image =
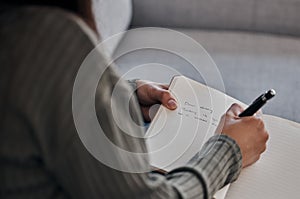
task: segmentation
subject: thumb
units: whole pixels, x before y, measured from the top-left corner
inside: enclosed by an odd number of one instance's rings
[[[155,93],[156,97],[157,100],[163,105],[167,108],[171,110],[175,110],[177,107],[177,103],[175,99],[170,92],[170,91],[164,89],[158,88]]]
[[[233,103],[235,104],[232,104],[230,108],[227,110],[227,114],[232,115],[230,116],[237,117],[243,110],[243,109],[239,104]]]

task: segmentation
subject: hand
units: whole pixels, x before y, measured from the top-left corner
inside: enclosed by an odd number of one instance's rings
[[[268,134],[264,126],[263,120],[260,118],[255,116],[245,117],[239,118],[238,115],[243,111],[242,107],[237,104],[233,104],[228,110],[225,115],[223,115],[220,123],[217,129],[217,131],[221,132],[226,135],[234,139],[239,146],[241,150],[242,156],[242,163],[243,167],[247,167],[255,162],[259,159],[261,154],[266,150],[266,143],[268,139]]]
[[[136,81],[137,85],[137,96],[139,103],[140,104],[143,117],[146,122],[150,122],[151,118],[149,114],[150,107],[156,104],[161,104],[165,106],[167,108],[171,110],[175,110],[177,107],[177,103],[175,99],[168,90],[169,86],[164,84],[161,84],[149,81],[142,80],[138,80]]]

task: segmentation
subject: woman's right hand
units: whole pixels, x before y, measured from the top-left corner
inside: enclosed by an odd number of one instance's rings
[[[244,117],[241,118],[237,116],[243,111],[243,108],[237,104],[233,104],[222,117],[220,123],[218,127],[217,132],[224,134],[234,139],[239,146],[242,154],[242,163],[243,167],[247,167],[255,162],[259,159],[261,154],[266,150],[266,143],[268,139],[268,133],[265,128],[264,123],[262,119],[256,116]]]

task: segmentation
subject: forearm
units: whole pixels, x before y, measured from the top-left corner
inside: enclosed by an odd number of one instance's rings
[[[182,167],[166,175],[148,173],[129,173],[118,171],[104,166],[84,150],[82,145],[78,139],[66,150],[60,165],[58,168],[61,175],[59,175],[68,187],[74,198],[88,197],[89,198],[96,198],[100,196],[114,198],[153,198],[157,199],[176,198],[211,198],[215,192],[227,183],[234,181],[237,177],[240,171],[240,167],[241,163],[239,150],[230,139],[222,135],[221,138],[214,137],[202,148],[201,152],[194,157],[187,165],[188,169]],[[138,160],[134,160],[132,164],[137,163]],[[190,172],[191,168],[196,172]],[[201,176],[202,180],[197,177]],[[204,196],[206,191],[207,197]],[[208,155],[201,156],[206,153]],[[80,163],[80,168],[77,164]]]
[[[197,195],[201,198],[212,198],[214,193],[225,185],[236,180],[241,170],[242,163],[241,158],[241,153],[239,148],[235,142],[230,138],[224,135],[221,135],[213,137],[205,144],[200,152],[194,156],[194,158],[188,163],[186,167],[176,169],[168,174],[168,179],[172,184],[176,188],[183,198],[190,198]]]

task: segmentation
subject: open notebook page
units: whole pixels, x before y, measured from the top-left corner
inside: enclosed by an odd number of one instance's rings
[[[243,169],[240,176],[236,182],[232,183],[227,194],[226,198],[231,199],[254,199],[252,198],[261,199],[270,198],[275,199],[290,198],[300,198],[300,157],[299,159],[300,151],[300,124],[274,116],[264,115],[265,124],[270,136],[266,152],[262,156],[260,160],[250,167]]]
[[[200,149],[202,146],[214,133],[221,117],[233,102],[246,105],[228,96],[223,93],[194,81],[181,76],[174,77],[169,89],[175,97],[178,103],[178,108],[174,111],[170,111],[161,106],[152,123],[147,132],[148,139],[147,140],[151,165],[169,171],[177,167],[185,165]],[[216,198],[223,198],[227,190],[223,190],[224,191],[217,194],[221,196]]]

